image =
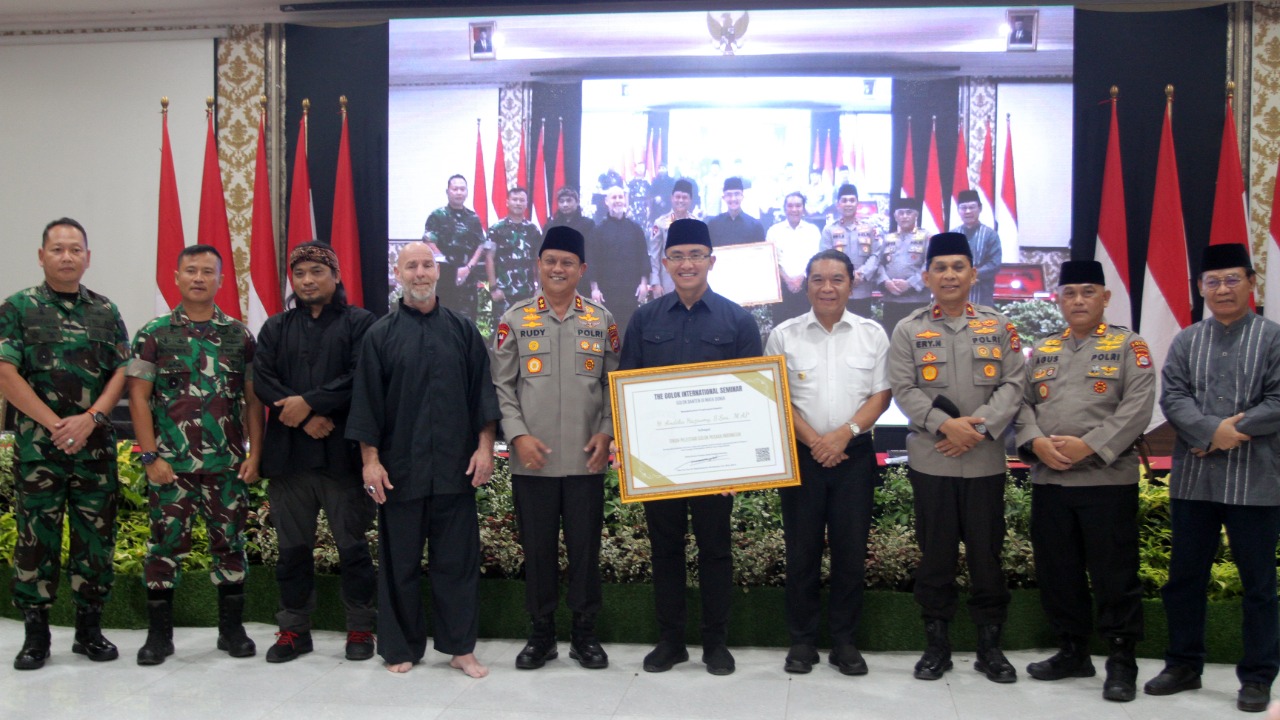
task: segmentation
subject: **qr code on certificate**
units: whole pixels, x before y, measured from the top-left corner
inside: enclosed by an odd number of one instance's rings
[[[765,462],[763,463],[771,462],[771,449],[767,447],[763,447],[761,448],[756,448],[755,453],[756,462]]]

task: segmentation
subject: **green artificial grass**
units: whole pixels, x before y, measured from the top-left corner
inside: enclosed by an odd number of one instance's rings
[[[858,647],[868,651],[920,651],[925,645],[920,613],[910,593],[870,590],[865,592],[863,614],[858,633]],[[603,607],[597,619],[597,630],[602,642],[651,644],[657,641],[658,630],[653,607],[652,586],[642,584],[605,584]],[[735,593],[729,639],[732,646],[786,647],[790,645],[785,626],[784,589],[776,587],[741,588]],[[480,584],[481,604],[480,636],[490,638],[524,638],[529,628],[524,606],[524,582],[517,580],[483,579]],[[1041,612],[1037,590],[1013,590],[1004,636],[1005,649],[1050,648],[1057,643]],[[1209,662],[1235,664],[1242,654],[1240,601],[1209,603],[1206,636]],[[188,574],[175,593],[175,625],[213,627],[217,622],[217,592],[203,574]],[[104,626],[120,628],[146,628],[146,593],[139,577],[118,577],[113,593],[104,610]],[[253,567],[247,585],[246,620],[274,625],[278,594],[273,574],[268,568]],[[345,630],[339,576],[321,575],[316,577],[317,607],[312,623],[317,630]],[[1141,657],[1162,658],[1168,627],[1160,601],[1144,600],[1146,638],[1137,648]],[[976,627],[968,620],[963,595],[957,619],[952,623],[952,642],[957,651],[972,651],[976,645]],[[0,570],[0,615],[16,619],[21,617],[11,601],[11,567]],[[688,590],[688,644],[698,646],[700,603],[697,588]],[[55,625],[74,625],[74,613],[68,592],[63,588],[50,616]],[[562,605],[556,617],[560,638],[568,640],[572,614]],[[1102,642],[1095,637],[1092,652],[1104,654]],[[424,586],[424,597],[429,609],[430,591]],[[830,644],[824,629],[823,646]]]

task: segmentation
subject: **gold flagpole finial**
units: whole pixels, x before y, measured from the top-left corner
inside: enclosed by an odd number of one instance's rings
[[[1118,98],[1119,91],[1118,86],[1112,85],[1109,92],[1111,99],[1114,100]]]
[[[341,95],[339,98],[340,107],[342,112],[345,113],[347,109],[348,101],[346,95]]]
[[[166,96],[162,96],[160,103],[161,103],[162,111],[163,114],[167,114],[169,105],[169,98]]]
[[[1168,102],[1172,102],[1174,93],[1174,86],[1171,84],[1167,84],[1165,88],[1165,94]]]
[[[1236,85],[1234,81],[1228,81],[1226,85],[1226,92],[1228,99],[1232,98],[1234,94],[1236,89]]]
[[[206,107],[208,110],[212,110],[214,103],[214,99],[211,95],[206,98]]]
[[[268,100],[267,96],[261,94],[258,99],[260,107],[265,111]]]
[[[302,106],[304,115],[309,114],[309,110],[311,105],[310,100],[304,98],[302,102]]]

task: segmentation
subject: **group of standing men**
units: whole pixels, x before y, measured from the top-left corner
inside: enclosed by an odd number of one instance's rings
[[[478,533],[474,489],[489,480],[498,421],[512,449],[513,489],[526,565],[526,605],[534,628],[515,665],[531,670],[556,657],[557,540],[562,524],[569,555],[570,656],[587,669],[609,663],[594,631],[600,606],[599,541],[612,422],[606,381],[609,371],[761,356],[765,351],[750,313],[709,289],[715,239],[707,223],[677,217],[664,229],[661,263],[673,289],[634,313],[624,340],[609,310],[577,291],[587,273],[587,238],[567,224],[550,228],[536,253],[539,289],[504,312],[491,349],[471,322],[440,302],[438,248],[414,242],[400,252],[395,274],[405,293],[394,312],[379,320],[345,303],[336,255],[325,243],[309,242],[291,252],[292,308],[266,322],[258,340],[212,303],[222,277],[220,256],[208,245],[184,248],[174,277],[183,302],[139,331],[131,348],[116,306],[79,283],[89,264],[88,239],[79,223],[64,217],[47,225],[38,254],[46,281],[0,304],[0,390],[19,412],[16,466],[19,528],[13,596],[25,615],[26,639],[14,667],[38,669],[49,655],[48,609],[56,593],[63,514],[71,526],[70,578],[77,610],[74,652],[102,662],[119,655],[100,630],[101,609],[111,590],[117,481],[109,413],[129,384],[130,407],[149,484],[152,540],[145,566],[150,630],[137,662],[157,665],[172,653],[172,599],[196,511],[205,518],[219,599],[218,648],[240,658],[257,652],[243,628],[246,486],[266,471],[279,538],[280,632],[266,659],[283,663],[311,650],[316,514],[323,507],[338,542],[348,623],[347,658],[371,658],[375,646],[393,672],[407,672],[425,653],[427,634],[421,599],[422,547],[427,541],[436,647],[473,678],[488,673],[473,653],[478,629]],[[952,667],[948,625],[957,610],[956,560],[963,541],[971,574],[969,612],[980,632],[976,668],[994,682],[1014,682],[1018,674],[999,649],[1009,598],[1001,566],[1006,428],[1033,467],[1033,538],[1045,612],[1062,643],[1059,653],[1026,669],[1040,680],[1092,676],[1090,588],[1108,653],[1103,697],[1124,702],[1136,696],[1135,642],[1143,636],[1137,549],[1137,439],[1150,419],[1156,383],[1150,349],[1139,336],[1103,317],[1109,299],[1100,264],[1074,260],[1063,265],[1058,300],[1068,331],[1036,342],[1027,364],[1014,325],[969,294],[979,277],[970,237],[953,231],[929,239],[919,280],[933,298],[896,324],[892,335],[847,308],[865,268],[846,248],[860,249],[861,237],[818,251],[803,268],[809,311],[775,328],[766,351],[786,356],[803,485],[781,491],[787,555],[788,672],[809,672],[818,660],[819,572],[824,536],[831,549],[830,664],[849,676],[869,671],[855,644],[875,469],[869,430],[894,396],[911,422],[908,456],[922,559],[914,581],[928,640],[915,677],[936,680]],[[1239,709],[1264,710],[1280,661],[1275,568],[1280,502],[1272,437],[1280,426],[1274,391],[1280,366],[1280,327],[1251,312],[1254,271],[1242,247],[1214,246],[1205,253],[1198,285],[1212,316],[1180,333],[1168,353],[1161,404],[1178,435],[1172,478],[1173,559],[1164,597],[1172,628],[1165,669],[1144,687],[1153,696],[1199,688],[1204,659],[1204,594],[1220,528],[1225,524],[1246,592]],[[660,638],[643,669],[658,673],[690,658],[685,643],[685,535],[691,520],[700,570],[703,661],[713,675],[735,671],[727,635],[732,583],[730,495],[646,502]],[[376,503],[381,571],[375,580],[365,535]]]

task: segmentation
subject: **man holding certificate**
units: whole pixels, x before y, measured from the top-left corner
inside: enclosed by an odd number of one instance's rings
[[[889,372],[893,395],[910,422],[907,448],[916,519],[916,535],[923,556],[916,571],[914,594],[925,622],[927,649],[915,668],[915,678],[935,681],[952,667],[948,625],[958,606],[958,591],[955,581],[959,542],[964,542],[971,581],[969,613],[978,629],[978,654],[973,667],[994,682],[1013,683],[1018,675],[998,646],[1010,599],[1001,559],[1004,535],[1004,486],[1007,467],[1002,436],[1020,408],[1026,381],[1019,337],[1013,325],[989,306],[975,306],[967,300],[977,277],[968,240],[959,232],[934,234],[927,249],[924,279],[935,301],[911,313],[897,325],[892,335]]]
[[[785,355],[802,486],[780,488],[786,551],[786,615],[792,644],[783,668],[790,673],[808,673],[819,659],[816,647],[820,614],[820,569],[825,539],[831,548],[830,630],[833,646],[828,661],[846,676],[867,674],[867,664],[853,642],[861,610],[866,548],[877,476],[876,460],[870,430],[888,406],[891,397],[886,364],[890,344],[883,328],[873,320],[852,314],[846,308],[853,286],[854,267],[848,255],[838,250],[825,250],[811,257],[805,272],[805,284],[812,311],[782,323],[771,332],[766,348],[766,355]]]
[[[707,275],[715,260],[707,226],[699,220],[682,219],[672,222],[666,234],[662,263],[676,290],[640,307],[629,321],[622,350],[620,369],[647,368],[761,356],[762,345],[755,321],[746,310],[709,289]],[[648,501],[644,504],[651,543],[655,601],[661,641],[642,663],[646,672],[662,672],[690,658],[685,645],[686,603],[685,539],[690,515],[697,544],[702,610],[703,661],[711,675],[729,675],[736,667],[726,642],[732,586],[732,565],[730,517],[733,500],[728,494]]]
[[[604,498],[603,477],[613,432],[607,373],[618,366],[619,334],[608,309],[585,299],[575,291],[586,270],[583,235],[568,225],[549,228],[537,257],[541,290],[532,297],[515,303],[501,318],[492,355],[493,378],[503,416],[502,427],[511,448],[512,487],[526,572],[526,608],[532,618],[532,635],[515,660],[517,669],[536,669],[557,656],[554,614],[559,600],[559,538],[562,521],[569,563],[567,603],[574,614],[569,656],[586,669],[607,668],[608,658],[595,636],[594,623],[602,603],[599,561]]]

